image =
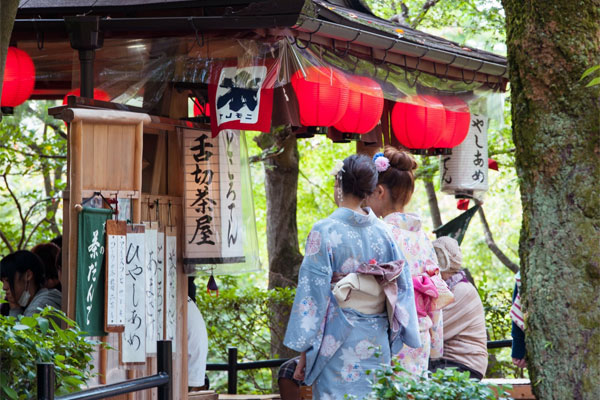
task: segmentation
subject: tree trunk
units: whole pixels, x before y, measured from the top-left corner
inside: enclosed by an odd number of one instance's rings
[[[434,229],[439,228],[442,224],[441,214],[437,198],[433,181],[428,179],[424,178],[423,182],[426,190],[430,212]]]
[[[299,168],[299,156],[296,137],[289,129],[283,127],[273,128],[272,133],[266,133],[260,136],[257,141],[262,150],[275,147],[280,149],[275,155],[264,160],[267,215],[267,246],[269,258],[269,289],[280,287],[294,287],[297,283],[299,268],[303,258],[299,250],[297,223],[296,217],[297,205],[297,191]],[[286,357],[295,355],[293,351],[283,346],[282,342],[289,317],[290,307],[285,305],[271,304],[271,311],[271,352],[272,356]]]
[[[0,95],[1,97],[3,83],[4,71],[7,51],[13,27],[19,1],[20,0],[2,0],[0,3]]]
[[[567,1],[561,0],[502,0],[506,13],[508,57],[510,69],[513,133],[523,209],[523,220],[520,243],[523,283],[522,295],[525,312],[526,338],[530,376],[537,399],[600,399],[600,241],[600,188],[598,86],[589,89],[579,79],[587,68],[600,64],[600,6],[598,0]]]

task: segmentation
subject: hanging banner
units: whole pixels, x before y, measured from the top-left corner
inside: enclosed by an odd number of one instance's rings
[[[145,256],[145,226],[141,224],[139,225],[127,225],[127,232],[126,266],[125,289],[125,326],[123,334],[121,336],[121,355],[123,363],[144,363],[146,359],[146,299]]]
[[[146,341],[146,354],[152,354],[156,353],[157,329],[157,241],[157,229],[152,229],[152,222],[145,223],[145,287],[146,331],[145,339]]]
[[[458,146],[452,148],[452,155],[440,156],[440,166],[441,190],[444,192],[457,195],[465,195],[472,196],[474,192],[483,192],[488,190],[488,153],[487,138],[488,118],[484,116],[472,114],[471,117],[469,130],[466,139]]]
[[[104,261],[105,243],[105,232],[106,222],[112,214],[112,210],[105,209],[84,207],[79,215],[78,226],[77,269],[76,304],[76,321],[81,329],[89,336],[106,336],[104,329],[104,310],[105,300],[104,296],[105,282]]]
[[[107,247],[106,254],[106,285],[105,308],[106,312],[105,329],[108,332],[122,332],[124,328],[125,317],[124,302],[125,263],[126,253],[126,232],[127,230],[125,221],[108,220],[106,223]]]
[[[264,65],[238,66],[237,61],[214,66],[212,72],[214,79],[208,86],[212,136],[217,136],[219,132],[225,129],[254,130],[253,131],[269,132],[271,128],[271,119],[273,104],[273,86],[276,75],[276,69],[267,67],[267,60],[263,59]]]
[[[458,244],[460,245],[463,239],[467,229],[473,216],[480,206],[476,205],[450,221],[443,225],[437,228],[433,231],[436,235],[437,238],[444,236],[449,236],[457,240]]]
[[[164,269],[165,261],[165,235],[163,231],[158,231],[157,236],[157,265],[156,269],[157,285],[156,299],[157,309],[157,337],[160,341],[164,339],[164,325],[165,287],[164,283],[165,281],[165,267]]]
[[[206,132],[196,130],[186,129],[184,133],[185,186],[184,212],[185,224],[184,261],[185,265],[240,263],[244,262],[244,238],[241,184],[240,131],[226,130],[216,138],[209,138]]]
[[[176,338],[177,316],[177,242],[176,229],[171,227],[165,236],[165,340],[172,340],[172,351],[176,352]]]

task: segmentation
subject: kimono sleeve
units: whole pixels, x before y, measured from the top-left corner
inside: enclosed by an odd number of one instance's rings
[[[305,256],[299,272],[299,278],[294,303],[290,316],[284,341],[284,345],[299,352],[306,351],[313,346],[318,345],[319,337],[322,333],[322,324],[326,316],[331,289],[330,284],[333,271],[332,262],[325,230],[321,226],[314,226],[308,237],[305,250]]]
[[[413,348],[418,348],[422,346],[420,338],[415,302],[414,289],[410,269],[407,262],[400,275],[397,280],[398,288],[398,294],[396,306],[405,311],[406,320],[406,324],[403,323],[398,333],[393,337],[391,337],[391,348],[392,354],[397,354],[402,348],[404,344]],[[406,259],[394,245],[397,252],[397,259],[406,261]]]

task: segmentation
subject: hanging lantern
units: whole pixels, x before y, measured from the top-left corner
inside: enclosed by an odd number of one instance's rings
[[[15,107],[26,101],[31,95],[33,91],[35,83],[35,67],[30,57],[26,52],[15,47],[9,47],[7,54],[4,73],[3,84],[1,99],[1,107]]]
[[[427,95],[420,95],[407,98],[405,102],[397,102],[393,109],[391,117],[394,134],[401,144],[410,149],[428,149],[436,146],[443,132],[446,121],[446,112],[444,106],[438,98]]]
[[[330,67],[310,67],[306,69],[297,71],[291,78],[291,82],[299,102],[300,122],[305,126],[332,126],[340,121],[346,111],[348,104],[348,82],[343,73]]]
[[[345,113],[339,122],[333,126],[341,132],[364,134],[372,130],[377,124],[381,118],[384,103],[383,92],[380,85],[375,81],[367,77],[346,75],[349,85],[349,89],[348,106]]]
[[[458,196],[464,196],[471,197],[477,192],[484,192],[488,190],[488,155],[487,136],[488,118],[482,115],[472,114],[470,118],[469,130],[466,138],[461,144],[452,149],[452,154],[447,155],[440,157],[440,169],[441,191]]]
[[[110,96],[104,90],[95,88],[93,92],[93,99],[96,100],[105,101],[110,102],[111,100]],[[68,96],[75,96],[79,97],[81,92],[80,93],[80,89],[76,89],[71,91],[66,94],[63,100],[63,105],[67,104]]]
[[[446,124],[441,137],[439,141],[436,145],[437,148],[452,148],[457,146],[464,141],[469,131],[470,116],[468,104],[456,97],[442,97],[440,98],[446,110]]]

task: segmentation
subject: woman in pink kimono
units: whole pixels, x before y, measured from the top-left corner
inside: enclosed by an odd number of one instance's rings
[[[430,357],[440,357],[443,349],[443,333],[441,308],[454,300],[453,296],[441,278],[435,252],[431,243],[422,227],[421,220],[418,215],[403,212],[411,198],[414,190],[414,171],[417,167],[415,160],[408,154],[387,145],[383,153],[377,153],[373,159],[379,173],[377,186],[374,193],[368,198],[368,204],[376,215],[382,218],[391,227],[394,239],[408,261],[413,281],[421,342],[423,346],[419,348],[412,348],[405,346],[395,355],[395,359],[407,372],[418,376],[427,370]]]

